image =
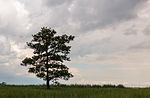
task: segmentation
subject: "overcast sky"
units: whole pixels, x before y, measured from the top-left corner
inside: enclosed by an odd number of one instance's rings
[[[35,84],[44,83],[44,81],[35,77],[34,74],[28,74],[26,67],[20,66],[21,61],[27,56],[31,56],[32,51],[26,46],[26,42],[28,42],[32,39],[31,35],[39,31],[41,27],[45,26],[50,27],[54,29],[60,34],[71,34],[76,36],[75,40],[71,43],[72,47],[71,55],[71,62],[66,63],[69,67],[71,72],[74,74],[74,78],[73,78],[66,82],[62,81],[61,83],[84,84],[123,84],[127,86],[150,86],[150,0],[0,0],[0,82],[4,81],[8,83],[15,84]]]

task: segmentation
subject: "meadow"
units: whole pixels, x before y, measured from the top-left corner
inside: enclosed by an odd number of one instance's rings
[[[0,98],[150,98],[150,88],[116,88],[108,87],[88,86],[67,86],[51,87],[48,91],[45,86],[14,86],[10,85],[12,86],[0,86]]]

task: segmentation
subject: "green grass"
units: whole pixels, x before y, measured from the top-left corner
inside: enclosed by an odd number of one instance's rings
[[[52,88],[48,90],[44,87],[40,86],[0,86],[0,98],[150,98],[150,89],[148,88],[144,88],[140,89],[136,88],[109,88],[91,87],[82,87],[74,86],[70,87],[66,86],[62,87],[50,87]]]

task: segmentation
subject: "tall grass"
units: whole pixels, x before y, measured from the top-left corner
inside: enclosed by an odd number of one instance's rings
[[[52,87],[48,90],[44,88],[46,87],[40,86],[0,86],[0,98],[150,98],[150,89],[148,88],[139,89],[137,88],[106,88],[85,86],[86,87],[76,86],[72,86],[56,87]]]

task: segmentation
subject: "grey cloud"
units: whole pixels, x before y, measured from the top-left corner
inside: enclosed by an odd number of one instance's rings
[[[137,13],[139,8],[143,6],[141,5],[147,1],[148,0],[110,0],[112,1],[108,0],[48,0],[44,1],[40,0],[31,2],[29,0],[25,1],[26,0],[20,0],[27,5],[25,5],[25,9],[26,7],[30,13],[30,17],[32,21],[32,24],[38,28],[41,26],[49,26],[58,28],[73,29],[76,31],[74,32],[86,32],[97,29],[102,28],[107,26],[111,26],[111,25],[116,23],[120,23],[127,20],[137,17]],[[37,2],[36,4],[33,2]],[[62,6],[57,6],[60,5]],[[40,20],[40,24],[39,22]]]
[[[128,28],[125,30],[124,31],[124,35],[129,36],[129,35],[133,35],[133,36],[138,34],[138,31],[135,25],[132,25],[132,26]]]
[[[149,36],[150,34],[150,25],[148,25],[143,31],[143,33],[147,36]]]
[[[129,49],[135,49],[133,50],[142,49],[150,49],[150,40],[146,41],[140,43],[133,46],[129,47]]]
[[[85,0],[76,0],[73,5],[70,13],[72,14],[72,17],[71,17],[74,22],[79,22],[81,27],[80,29],[84,31],[86,31],[94,29],[101,27],[103,27],[114,23],[118,23],[124,20],[128,20],[132,18],[136,17],[136,16],[138,9],[138,5],[142,6],[142,3],[146,1],[146,0],[112,0],[91,0],[93,1]]]
[[[13,41],[20,42],[25,39],[26,35],[27,37],[28,32],[27,28],[30,22],[30,20],[28,16],[28,12],[24,9],[23,4],[22,4],[18,2],[16,1],[18,0],[14,0],[14,2],[13,2],[10,0],[6,1],[8,2],[2,2],[1,8],[2,6],[3,10],[0,10],[0,16],[1,14],[0,21],[1,21],[0,24],[0,34],[4,36]]]
[[[149,36],[150,34],[150,30],[146,30],[144,33],[144,34]]]
[[[10,53],[11,47],[11,46],[8,40],[5,36],[0,35],[0,55],[8,55]]]
[[[133,30],[131,30],[129,31],[124,33],[124,35],[128,36],[131,35],[137,35],[137,32]]]
[[[78,48],[74,48],[74,45],[72,48],[73,52],[72,50],[72,54],[73,56],[71,57],[76,56],[74,57],[79,56],[84,57],[84,56],[96,53],[96,54],[101,55],[107,55],[115,53],[119,51],[120,51],[118,46],[113,44],[115,42],[113,42],[111,37],[106,37],[108,38],[104,38],[101,40],[87,44],[82,45],[84,44],[79,44]],[[85,39],[83,40],[90,41],[90,39],[89,39]]]
[[[61,5],[65,3],[70,3],[75,0],[46,0],[42,2],[45,2],[43,3],[50,7],[54,7],[58,5]]]

